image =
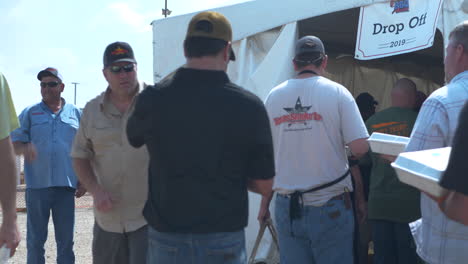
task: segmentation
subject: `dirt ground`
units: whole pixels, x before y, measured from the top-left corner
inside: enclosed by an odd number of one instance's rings
[[[81,198],[82,200],[77,199],[77,207],[75,214],[75,224],[74,247],[75,256],[76,260],[75,263],[80,264],[91,264],[92,262],[91,246],[92,240],[92,231],[94,220],[91,197],[89,195]],[[21,241],[14,256],[9,261],[10,264],[22,264],[26,263],[26,212],[19,212],[17,220],[21,234]],[[52,223],[52,219],[49,219],[48,239],[45,245],[45,255],[46,263],[51,264],[56,263],[56,247],[54,233],[54,228]],[[22,205],[22,200],[21,194],[19,191],[17,200],[17,204]],[[2,218],[1,211],[0,213],[0,219]]]

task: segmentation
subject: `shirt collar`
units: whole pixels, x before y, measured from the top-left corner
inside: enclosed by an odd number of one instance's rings
[[[453,83],[459,80],[463,79],[468,78],[468,70],[464,71],[458,74],[454,77],[452,79],[450,82],[451,83]]]
[[[181,81],[185,83],[187,82],[202,83],[209,83],[214,84],[219,83],[224,84],[230,82],[226,72],[219,70],[204,70],[189,68],[182,68],[184,67],[178,69],[174,76],[174,81],[176,82]]]
[[[65,99],[61,97],[62,104],[60,110],[56,113],[53,112],[47,105],[44,101],[41,101],[40,103],[40,107],[45,111],[49,112],[53,114],[59,115],[62,111],[64,108],[66,104],[66,100]]]
[[[105,91],[100,98],[99,101],[100,110],[103,111],[108,106],[109,102],[110,102],[109,97],[111,91],[109,86],[108,86]],[[147,85],[143,82],[139,82],[138,85],[138,90],[135,96],[139,94],[146,86]]]

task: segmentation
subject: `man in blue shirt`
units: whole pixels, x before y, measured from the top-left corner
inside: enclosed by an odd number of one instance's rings
[[[16,153],[25,157],[26,202],[27,212],[27,264],[41,264],[45,262],[44,255],[44,244],[47,238],[49,216],[51,211],[55,229],[55,236],[57,244],[57,263],[74,263],[75,259],[73,250],[74,214],[74,200],[75,192],[78,197],[84,194],[84,190],[77,190],[77,179],[72,167],[70,155],[71,147],[80,122],[81,112],[77,107],[66,102],[61,96],[65,86],[57,69],[49,67],[39,72],[37,77],[40,82],[42,101],[23,110],[19,117],[21,127],[12,132],[11,136]]]

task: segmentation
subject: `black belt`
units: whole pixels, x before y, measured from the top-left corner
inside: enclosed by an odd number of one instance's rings
[[[350,170],[348,167],[348,169],[343,175],[336,179],[332,181],[305,191],[295,191],[294,193],[290,194],[290,209],[289,207],[290,213],[290,220],[297,219],[301,218],[301,215],[302,203],[299,203],[299,199],[303,200],[302,196],[303,194],[312,192],[327,188],[338,183],[346,178],[349,173],[350,175]]]

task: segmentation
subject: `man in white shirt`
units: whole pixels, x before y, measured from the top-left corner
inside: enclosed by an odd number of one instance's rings
[[[297,42],[293,66],[298,75],[274,88],[266,99],[266,106],[270,119],[274,144],[276,171],[273,188],[278,194],[276,201],[275,217],[279,235],[281,263],[315,263],[320,264],[353,263],[353,237],[354,223],[352,206],[349,194],[353,189],[345,148],[347,144],[355,157],[359,158],[368,151],[367,138],[368,134],[353,96],[344,86],[323,77],[328,60],[323,44],[319,38],[312,36],[305,36]],[[358,211],[364,211],[364,203],[363,192],[356,194]],[[361,179],[357,176],[355,181],[362,191]]]

